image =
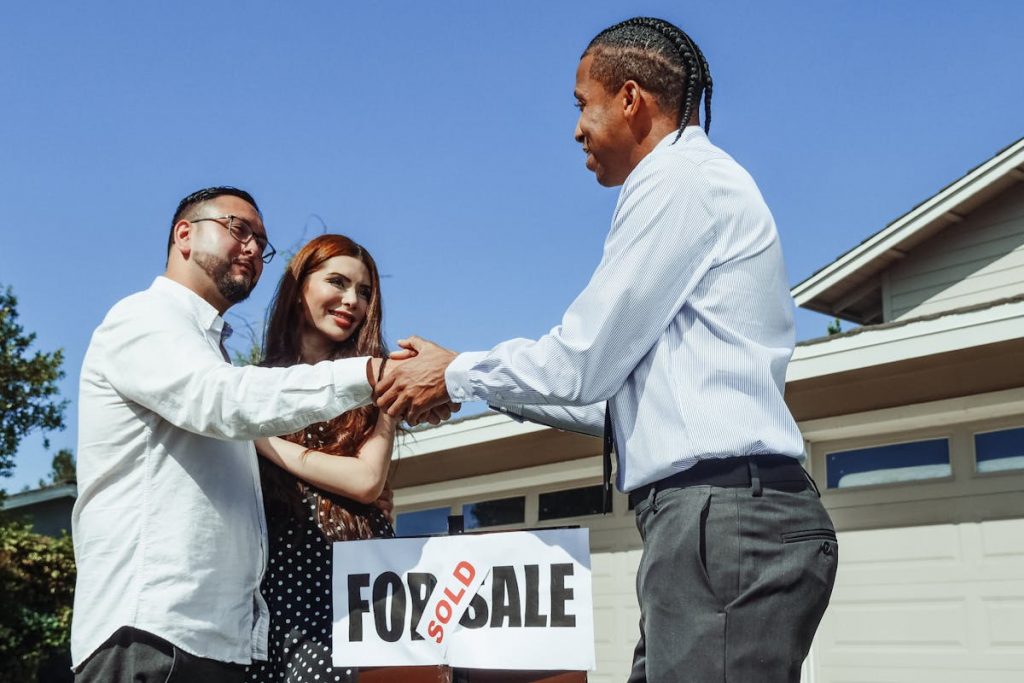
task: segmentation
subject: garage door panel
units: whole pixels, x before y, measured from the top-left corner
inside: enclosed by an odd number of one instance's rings
[[[1021,520],[1006,520],[998,522],[971,523],[865,531],[844,532],[839,534],[840,562],[838,581],[844,585],[917,584],[923,582],[963,582],[978,583],[1024,577],[1024,540]]]
[[[1019,561],[1018,566],[1024,566],[1024,536],[1021,532],[1021,520],[1000,520],[981,523],[980,527],[983,553],[986,558],[1015,559]]]
[[[988,645],[995,649],[1001,649],[1010,654],[1024,654],[1024,596],[1008,597],[1005,594],[986,598],[981,601],[986,618],[985,622]]]
[[[876,601],[836,602],[831,605],[835,626],[832,633],[833,647],[839,650],[882,652],[891,650],[901,652],[909,648],[920,651],[932,650],[937,653],[948,652],[950,648],[967,648],[967,605],[964,599],[922,599],[900,600],[882,598]],[[864,623],[872,623],[871,629],[864,629]]]
[[[929,571],[958,568],[962,560],[961,545],[958,532],[953,525],[940,526],[901,528],[866,531],[843,532],[838,535],[840,546],[840,568],[844,581],[876,583],[880,575],[889,576],[890,580],[920,577],[921,566],[927,564]]]

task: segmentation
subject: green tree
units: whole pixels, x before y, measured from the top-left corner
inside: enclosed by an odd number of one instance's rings
[[[71,539],[66,535],[56,539],[32,533],[30,524],[0,513],[0,682],[65,679],[68,671],[72,596],[76,573]],[[63,351],[44,352],[31,350],[36,336],[26,332],[18,323],[17,300],[9,288],[0,287],[0,476],[10,476],[16,451],[21,440],[34,429],[55,430],[64,428],[63,415],[66,402],[59,398],[57,383],[64,376],[62,368]],[[73,479],[74,461],[71,451],[63,450],[54,455],[54,482],[64,479],[70,471]]]
[[[26,333],[18,323],[17,300],[10,288],[0,288],[0,476],[10,476],[16,451],[21,439],[35,429],[56,430],[64,428],[63,413],[67,401],[59,400],[57,382],[65,376],[62,369],[63,353],[60,349],[52,352],[31,351],[36,334]]]
[[[60,449],[55,453],[51,463],[51,471],[49,474],[49,480],[39,480],[39,488],[49,486],[58,486],[72,483],[76,483],[76,464],[73,452],[69,449]]]

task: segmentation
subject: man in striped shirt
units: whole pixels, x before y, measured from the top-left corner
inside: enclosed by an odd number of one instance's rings
[[[432,406],[445,401],[483,400],[515,416],[594,435],[613,434],[618,459],[617,486],[630,495],[645,548],[636,580],[642,620],[630,681],[796,681],[834,584],[838,550],[833,525],[802,465],[803,440],[783,398],[786,368],[794,346],[793,309],[774,220],[750,175],[708,139],[712,82],[705,56],[686,33],[666,21],[638,16],[604,30],[586,48],[577,71],[575,95],[581,112],[574,135],[587,155],[586,164],[603,186],[622,186],[600,264],[559,325],[538,340],[512,339],[486,352],[457,354],[415,337],[399,342],[413,358],[393,369],[376,388],[379,406],[415,421]],[[704,96],[704,130],[696,108]]]

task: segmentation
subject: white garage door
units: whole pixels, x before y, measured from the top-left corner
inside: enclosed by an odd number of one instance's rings
[[[1024,680],[1024,520],[1009,520],[848,532],[839,534],[841,563],[837,583],[829,609],[816,638],[812,656],[815,683],[895,683],[927,681],[937,683],[1019,683]]]
[[[811,444],[812,468],[823,489],[823,499],[839,529],[840,562],[835,591],[812,650],[810,667],[813,683],[966,683],[1024,683],[1024,467],[1024,418],[1016,407],[1003,418],[973,420],[971,410],[1006,408],[994,400],[986,409],[981,397],[952,404],[949,413],[941,413],[933,404],[843,418],[834,431],[849,433],[863,426],[864,434]],[[873,434],[866,431],[904,421],[920,428]]]

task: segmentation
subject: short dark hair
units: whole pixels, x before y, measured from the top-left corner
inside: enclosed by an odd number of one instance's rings
[[[223,196],[232,196],[240,198],[250,204],[262,216],[257,204],[251,194],[241,189],[230,186],[216,186],[198,190],[184,197],[179,203],[172,219],[167,248],[169,254],[174,242],[174,226],[181,220],[195,207],[204,202]]]
[[[711,116],[712,79],[707,61],[695,42],[683,31],[669,22],[652,17],[634,17],[603,30],[591,41],[581,57],[593,56],[590,74],[612,92],[618,91],[627,80],[632,80],[651,93],[664,111],[678,115],[679,139],[702,95],[705,103],[704,130],[709,132]]]

